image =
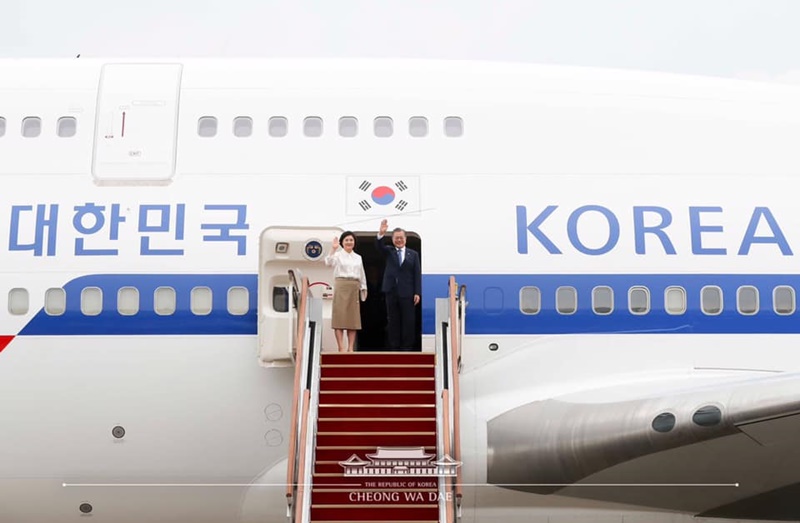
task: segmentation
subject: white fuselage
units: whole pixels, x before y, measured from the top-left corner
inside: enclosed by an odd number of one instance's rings
[[[81,521],[80,504],[89,502],[98,521],[280,522],[285,516],[284,487],[294,369],[258,366],[256,306],[260,232],[271,226],[329,226],[372,234],[382,218],[419,236],[423,248],[423,348],[433,347],[433,299],[446,296],[445,276],[467,284],[468,308],[461,380],[464,521],[685,521],[715,506],[798,482],[788,470],[768,485],[744,485],[735,493],[688,492],[678,512],[571,496],[530,494],[487,485],[487,422],[530,402],[563,397],[590,404],[669,395],[671,391],[800,369],[796,313],[776,314],[775,287],[800,288],[800,209],[797,204],[800,170],[800,89],[653,74],[503,65],[400,62],[188,61],[162,77],[158,64],[116,70],[103,93],[103,61],[0,61],[0,113],[6,131],[0,137],[0,218],[0,296],[15,295],[0,315],[0,336],[15,336],[0,354],[0,522]],[[704,314],[700,290],[710,285],[722,290],[722,313]],[[231,314],[226,307],[227,289],[243,287],[249,291],[245,314]],[[175,312],[158,314],[154,288],[175,288]],[[613,289],[612,310],[597,314],[591,297],[599,285]],[[631,288],[646,288],[650,299],[646,314],[629,312]],[[48,302],[48,289],[66,289],[65,313],[50,315]],[[756,287],[758,311],[751,315],[737,296],[741,286]],[[120,288],[137,289],[137,310],[118,310]],[[520,309],[522,288],[536,287],[540,303],[525,314]],[[192,301],[192,288],[211,288],[210,313]],[[75,118],[75,136],[58,137],[59,118]],[[558,287],[574,287],[578,307],[571,312],[569,291],[557,304]],[[428,123],[424,137],[410,134],[411,118]],[[40,117],[41,134],[27,137],[26,122]],[[371,191],[378,187],[394,188],[391,200]],[[215,118],[215,136],[200,128]],[[124,438],[111,436],[115,426],[125,427]]]

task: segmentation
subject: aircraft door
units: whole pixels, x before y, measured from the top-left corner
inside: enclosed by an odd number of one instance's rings
[[[325,255],[330,251],[333,238],[339,236],[343,230],[335,227],[305,227],[278,226],[266,228],[260,235],[259,250],[258,305],[258,327],[259,361],[263,366],[292,365],[297,322],[296,311],[293,305],[293,293],[299,293],[301,284],[300,275],[308,278],[311,292],[314,297],[323,299],[322,349],[327,350],[334,349],[336,345],[331,326],[333,287],[333,269],[324,264]],[[290,271],[296,271],[296,283],[291,280]]]
[[[98,90],[97,115],[95,130],[92,171],[96,182],[100,184],[109,183],[136,184],[144,182],[165,183],[172,179],[175,171],[180,90],[183,65],[175,63],[110,63],[103,66]]]

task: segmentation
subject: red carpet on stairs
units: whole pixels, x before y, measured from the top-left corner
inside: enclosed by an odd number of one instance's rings
[[[414,475],[415,469],[399,466],[387,471],[389,475],[366,475],[346,476],[343,462],[360,464],[371,463],[376,456],[396,456],[403,453],[430,456],[431,462],[436,462],[436,427],[435,362],[433,354],[375,352],[371,353],[322,353],[319,411],[311,501],[311,522],[439,522],[438,490],[439,478],[428,475]]]

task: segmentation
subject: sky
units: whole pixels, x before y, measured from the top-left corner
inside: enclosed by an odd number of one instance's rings
[[[0,58],[49,57],[160,57],[338,57],[464,59],[636,69],[800,83],[800,0],[0,0]]]

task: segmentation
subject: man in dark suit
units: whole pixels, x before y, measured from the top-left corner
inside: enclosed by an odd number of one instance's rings
[[[385,294],[388,324],[388,345],[390,349],[399,349],[410,350],[414,349],[415,333],[415,307],[420,303],[421,295],[421,267],[419,254],[415,251],[406,247],[406,233],[403,229],[395,228],[392,233],[392,246],[384,245],[383,238],[388,228],[388,223],[385,218],[381,223],[376,242],[378,249],[385,253],[386,262],[381,291]]]

